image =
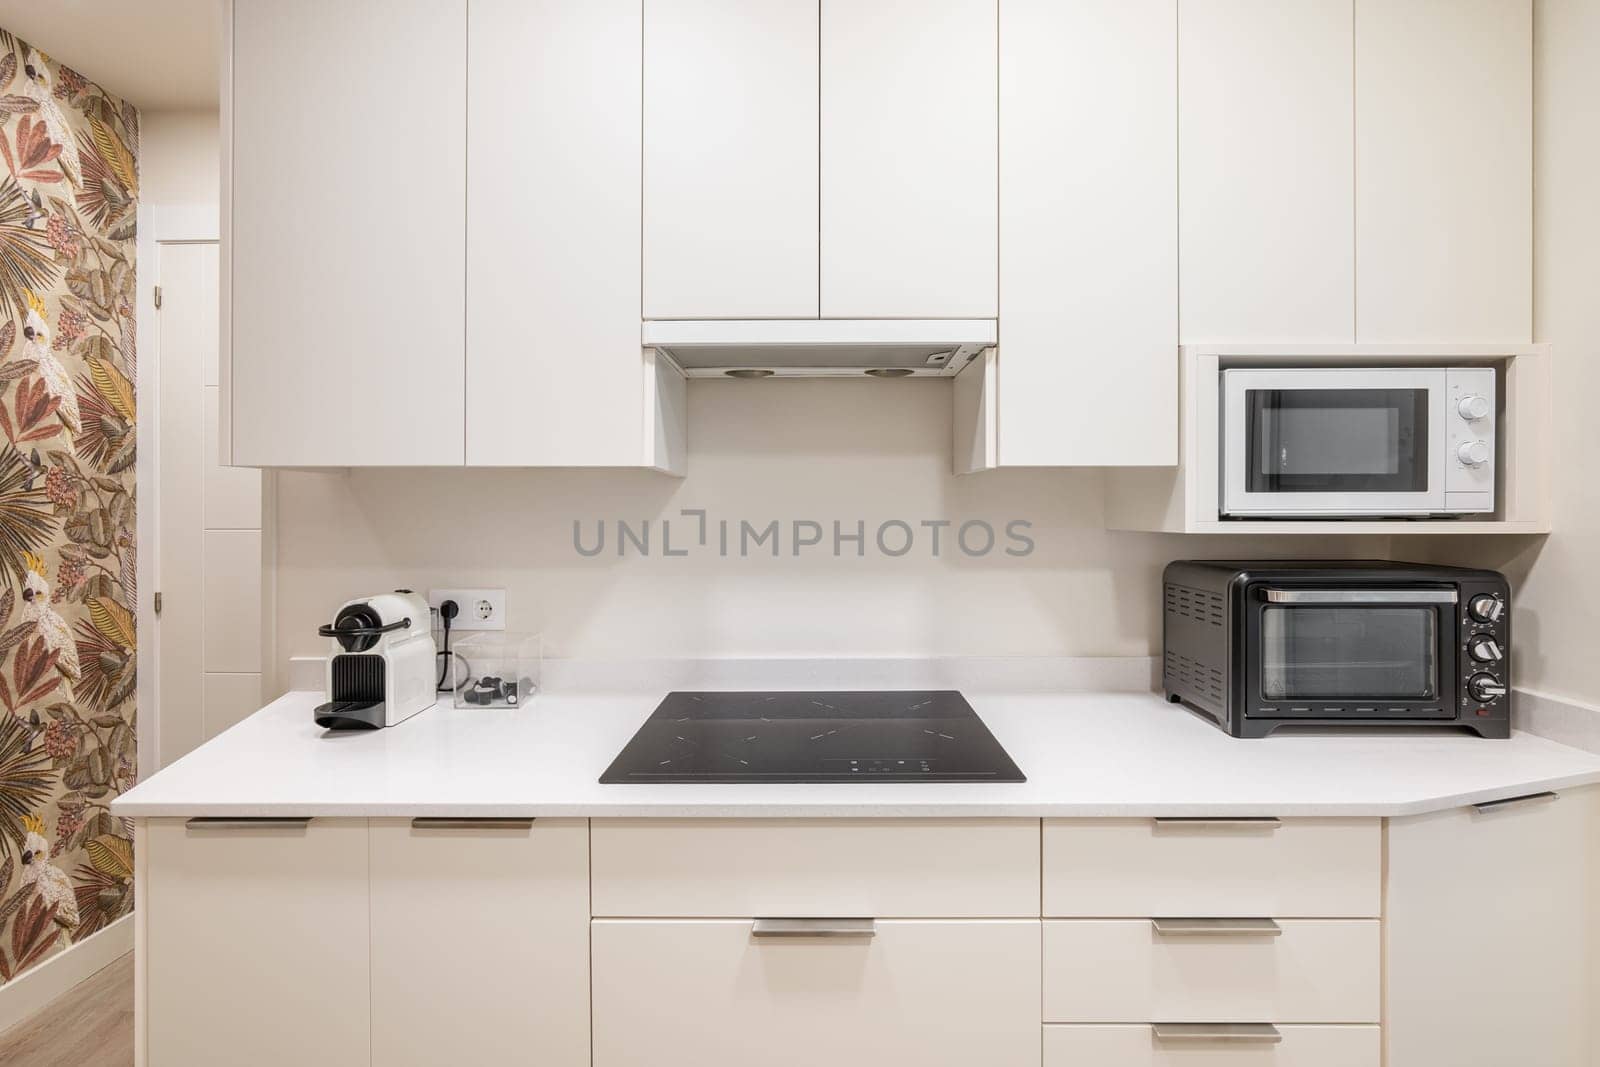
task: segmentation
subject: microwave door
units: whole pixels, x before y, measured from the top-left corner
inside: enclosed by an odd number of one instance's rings
[[[1439,442],[1446,417],[1443,373],[1430,369],[1382,369],[1369,370],[1317,369],[1225,372],[1223,512],[1230,515],[1299,516],[1422,515],[1444,510],[1446,457]]]

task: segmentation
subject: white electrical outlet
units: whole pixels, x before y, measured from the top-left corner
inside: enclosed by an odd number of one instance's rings
[[[458,606],[458,612],[451,624],[452,630],[505,630],[506,593],[503,589],[468,588],[464,589],[430,589],[426,597],[431,608],[437,609],[445,600],[454,600]]]

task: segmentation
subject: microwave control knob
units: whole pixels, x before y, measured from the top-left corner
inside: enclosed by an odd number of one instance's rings
[[[1479,439],[1462,443],[1457,450],[1457,457],[1462,464],[1471,467],[1477,467],[1487,463],[1491,457],[1490,448],[1486,441]]]
[[[1506,686],[1492,675],[1485,673],[1479,673],[1474,675],[1468,680],[1467,689],[1473,700],[1481,704],[1488,703],[1506,694]]]
[[[1490,663],[1499,661],[1503,659],[1503,651],[1497,641],[1492,638],[1483,637],[1471,641],[1468,648],[1469,654],[1474,661],[1481,663]]]
[[[1503,614],[1505,605],[1501,598],[1492,594],[1477,594],[1471,598],[1468,605],[1468,610],[1471,617],[1480,622],[1490,623],[1498,621]]]
[[[1487,398],[1479,394],[1470,394],[1461,398],[1457,405],[1458,414],[1466,421],[1476,421],[1487,417],[1491,412],[1491,404]]]

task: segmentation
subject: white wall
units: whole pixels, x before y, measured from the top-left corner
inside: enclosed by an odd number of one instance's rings
[[[1102,529],[1100,473],[1090,470],[1001,471],[958,478],[950,474],[951,389],[948,381],[838,381],[693,382],[689,389],[689,476],[682,480],[640,471],[531,470],[283,472],[278,479],[278,610],[280,655],[322,654],[325,642],[314,633],[344,599],[400,586],[504,585],[511,628],[544,630],[547,655],[588,657],[856,655],[1151,655],[1159,646],[1158,581],[1161,567],[1172,557],[1237,553],[1384,554],[1383,539],[1298,539],[1278,542],[1115,533]],[[613,543],[601,557],[583,558],[572,548],[572,520],[583,519],[588,539],[595,519],[673,517],[683,508],[706,508],[712,520],[816,519],[827,529],[828,544],[795,559],[785,541],[782,556],[617,557]],[[831,521],[859,519],[872,531],[885,519],[987,519],[998,529],[1012,517],[1032,520],[1036,551],[1029,557],[966,558],[948,547],[939,560],[918,549],[902,558],[831,556]],[[674,546],[687,542],[692,520],[676,519]],[[503,418],[518,418],[515,398],[508,396]]]
[[[146,204],[216,204],[219,200],[219,114],[214,110],[201,111],[142,111],[140,118],[140,180],[142,199]]]
[[[1588,0],[1535,0],[1534,289],[1535,340],[1552,343],[1557,360],[1554,416],[1553,533],[1546,538],[1437,539],[1425,547],[1428,557],[1506,570],[1515,591],[1513,636],[1516,652],[1513,676],[1517,686],[1600,707],[1600,656],[1595,649],[1600,627],[1600,441],[1592,416],[1600,390],[1600,197],[1595,176],[1600,173],[1600,64],[1600,5]]]

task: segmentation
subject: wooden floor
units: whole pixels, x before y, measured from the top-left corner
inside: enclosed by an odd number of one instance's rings
[[[133,1003],[133,955],[128,953],[0,1035],[0,1063],[8,1067],[131,1067],[133,1059],[134,1026]]]

